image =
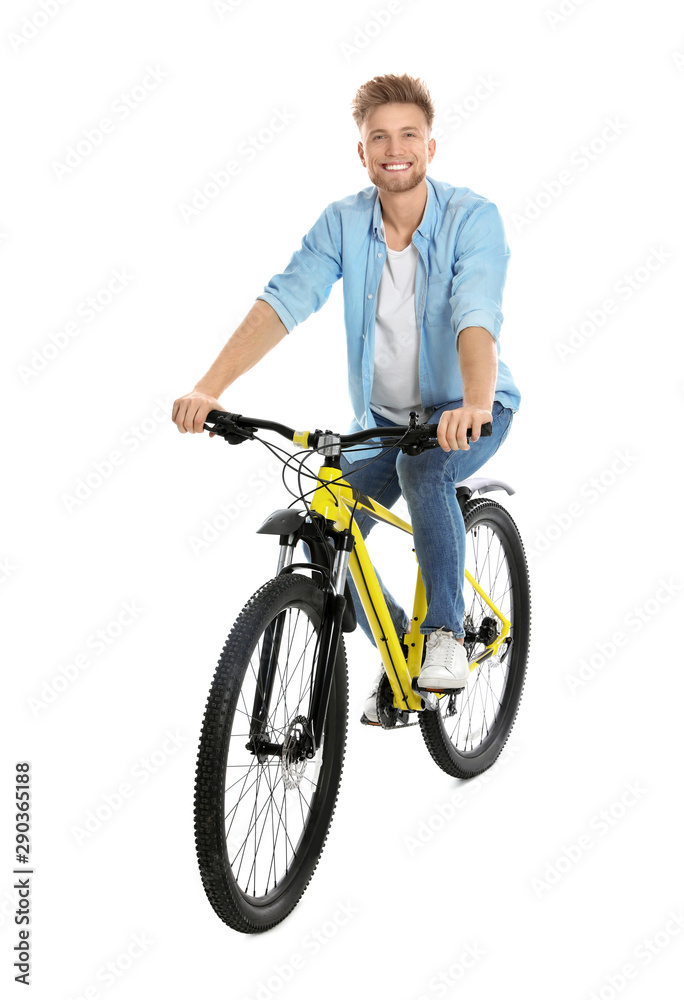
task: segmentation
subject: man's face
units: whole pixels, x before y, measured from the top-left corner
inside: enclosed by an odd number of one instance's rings
[[[363,165],[367,168],[370,180],[380,189],[392,193],[408,191],[420,184],[426,176],[427,166],[434,156],[436,144],[434,139],[430,139],[425,113],[415,104],[389,103],[373,110],[361,127],[361,140],[358,145],[358,151]]]

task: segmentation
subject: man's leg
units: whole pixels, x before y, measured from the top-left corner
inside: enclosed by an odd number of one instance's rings
[[[455,484],[474,474],[496,451],[507,435],[511,425],[512,411],[495,400],[492,412],[493,433],[491,437],[482,437],[467,450],[444,452],[439,446],[414,457],[400,453],[397,462],[399,483],[410,512],[416,552],[426,590],[427,613],[420,632],[427,634],[443,627],[461,639],[464,635],[463,621],[464,609],[463,589],[465,552],[465,528],[455,489]],[[438,423],[444,410],[456,408],[452,402],[430,414],[429,423]]]
[[[399,498],[401,494],[396,467],[397,449],[383,451],[376,459],[364,458],[364,452],[350,452],[350,456],[357,459],[351,463],[343,452],[341,458],[341,473],[349,483],[390,509]],[[409,626],[409,621],[405,612],[390,594],[376,569],[376,573],[398,636],[402,639]],[[358,623],[371,642],[376,645],[355,585],[350,575],[349,582]],[[357,508],[355,519],[365,541],[376,522],[373,518]],[[376,415],[379,426],[393,426],[390,421]]]

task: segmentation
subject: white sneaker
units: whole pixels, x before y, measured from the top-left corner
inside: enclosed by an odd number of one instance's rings
[[[439,692],[462,688],[467,684],[470,674],[467,656],[464,647],[454,636],[453,632],[446,630],[443,627],[426,636],[426,649],[425,658],[417,682],[419,687],[426,690]]]
[[[380,671],[367,697],[363,711],[362,722],[373,725],[380,726],[380,723],[377,712],[377,694],[379,686],[385,674],[384,666],[381,666]]]

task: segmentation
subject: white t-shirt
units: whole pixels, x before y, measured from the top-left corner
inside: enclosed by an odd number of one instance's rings
[[[412,241],[403,251],[395,251],[388,248],[376,298],[374,370],[370,404],[372,409],[396,423],[408,423],[410,410],[417,410],[419,421],[424,421],[426,416],[421,404],[419,384],[419,367],[420,333],[417,326],[415,308],[415,285],[417,269],[418,251]]]

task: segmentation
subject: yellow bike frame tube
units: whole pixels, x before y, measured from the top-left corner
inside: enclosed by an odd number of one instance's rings
[[[394,694],[395,705],[402,710],[420,711],[423,705],[422,698],[411,688],[411,676],[383,594],[359,528],[351,516],[349,505],[373,510],[391,523],[396,523],[405,530],[411,531],[410,525],[369,498],[372,508],[353,495],[351,485],[340,478],[340,469],[323,465],[318,474],[321,484],[312,497],[311,509],[334,522],[337,530],[351,529],[354,539],[354,547],[349,559],[349,570],[358,593]]]
[[[355,543],[349,562],[349,569],[356,587],[394,694],[394,703],[397,708],[406,711],[417,711],[423,708],[422,698],[411,688],[411,674],[408,667],[383,594],[360,531],[354,521],[352,527]]]
[[[491,648],[492,655],[497,655],[501,644],[508,635],[510,631],[510,622],[501,612],[491,600],[486,593],[475,580],[467,569],[465,571],[465,577],[468,582],[497,617],[502,624],[502,630],[495,641],[489,646],[487,646],[485,651],[470,664],[471,671]]]
[[[405,640],[408,650],[408,666],[411,677],[416,677],[420,672],[422,661],[422,653],[425,637],[420,632],[420,627],[425,618],[427,607],[426,595],[420,567],[418,566],[417,578],[415,591],[413,613],[409,631],[406,635]]]
[[[381,520],[412,534],[412,526],[371,498],[353,489],[347,481],[341,478],[340,469],[323,465],[318,473],[319,483],[311,502],[311,509],[333,522],[336,530],[351,528],[355,544],[350,556],[349,569],[358,593],[394,694],[394,706],[402,710],[422,710],[422,698],[411,688],[411,679],[420,673],[424,637],[419,631],[427,610],[424,584],[419,566],[415,591],[413,615],[410,629],[404,638],[409,648],[408,663],[404,657],[385,599],[360,531],[350,515],[353,507],[371,511]],[[502,630],[495,641],[478,657],[469,664],[471,671],[490,655],[497,655],[501,644],[510,632],[510,622],[501,612],[466,568],[465,578],[503,625]]]

